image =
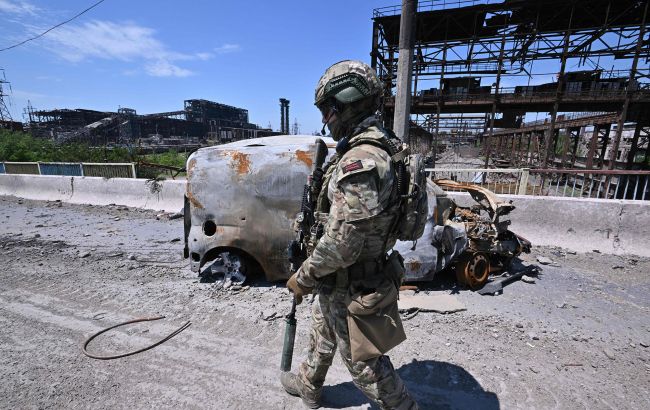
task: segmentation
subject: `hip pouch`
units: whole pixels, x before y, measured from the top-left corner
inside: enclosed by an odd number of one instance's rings
[[[394,284],[391,280],[384,280],[374,292],[370,293],[359,292],[346,294],[346,303],[348,313],[347,320],[350,340],[351,356],[353,362],[363,361],[383,355],[406,339],[397,305],[398,291]]]

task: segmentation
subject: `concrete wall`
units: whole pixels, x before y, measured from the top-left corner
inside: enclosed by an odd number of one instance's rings
[[[581,252],[589,252],[595,249],[604,253],[633,254],[650,257],[650,201],[585,199],[499,195],[501,199],[512,200],[517,207],[509,216],[512,222],[511,229],[536,245],[557,246]],[[72,203],[103,205],[114,204],[176,213],[182,209],[185,180],[168,180],[152,183],[142,179],[52,176],[18,175],[0,175],[0,195],[8,195],[37,200],[59,200]],[[449,193],[451,197],[460,205],[466,206],[475,203],[467,193]]]
[[[512,200],[516,208],[508,217],[512,222],[510,227],[512,231],[528,239],[535,245],[558,246],[580,252],[589,252],[595,250],[605,253],[616,254],[632,254],[650,257],[650,201],[613,200],[554,197],[499,195],[498,197],[505,200]],[[475,203],[467,193],[449,193],[459,205],[465,206]]]
[[[52,176],[18,175],[1,174],[0,179],[0,195],[11,195],[28,199],[53,201],[58,200],[71,203],[102,205],[115,204],[133,207],[171,212],[180,212],[183,207],[183,197],[185,190],[185,180],[168,180],[155,182],[142,179],[124,178],[116,178]]]

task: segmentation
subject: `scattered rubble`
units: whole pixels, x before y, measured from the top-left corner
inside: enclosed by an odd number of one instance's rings
[[[529,283],[529,284],[533,284],[537,281],[532,277],[527,275],[523,275],[521,278],[522,282]]]
[[[180,212],[179,212],[169,215],[168,219],[171,220],[179,219],[184,217],[184,215],[182,211]]]
[[[607,348],[604,348],[603,351],[604,355],[611,360],[615,360],[615,355],[613,351]]]
[[[267,310],[260,313],[263,320],[268,321],[279,318],[275,315],[277,315],[277,312],[274,310]]]

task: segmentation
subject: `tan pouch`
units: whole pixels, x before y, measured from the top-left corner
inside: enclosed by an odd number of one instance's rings
[[[348,313],[347,319],[349,332],[352,361],[363,361],[380,356],[399,344],[406,339],[400,316],[398,311],[397,300],[398,293],[393,283],[387,280],[379,286],[375,292],[368,294],[348,294],[346,302]]]

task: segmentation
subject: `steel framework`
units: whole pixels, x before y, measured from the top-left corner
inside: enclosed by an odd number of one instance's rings
[[[513,135],[522,124],[527,113],[542,112],[550,114],[541,136],[541,152],[534,165],[552,165],[560,130],[555,125],[559,113],[582,112],[607,112],[615,114],[613,144],[613,152],[618,151],[625,123],[635,122],[641,129],[650,123],[650,72],[648,65],[650,54],[650,40],[648,36],[648,1],[630,0],[546,0],[458,1],[431,0],[419,2],[416,18],[411,111],[415,116],[414,123],[428,130],[435,136],[433,144],[437,143],[437,137],[462,132],[479,136],[483,141],[486,166],[495,148],[495,129],[510,128]],[[372,65],[385,85],[384,118],[388,125],[393,117],[396,73],[399,54],[400,6],[373,10]],[[544,68],[559,63],[560,70],[544,74]],[[540,79],[553,75],[553,81],[540,84]],[[606,70],[604,64],[614,63],[618,69]],[[472,120],[457,119],[462,114],[466,116]],[[610,161],[610,169],[616,165],[616,161]],[[582,71],[568,71],[577,66]]]

